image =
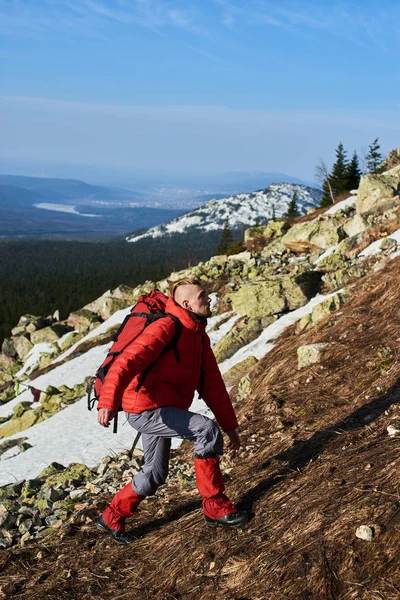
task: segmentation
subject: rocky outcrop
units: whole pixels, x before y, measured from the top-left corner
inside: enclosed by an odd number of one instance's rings
[[[386,171],[400,165],[400,147],[389,151],[389,152],[386,157],[381,166],[381,170]]]
[[[399,205],[400,201],[399,195],[400,191],[400,165],[381,174],[366,174],[361,179],[356,202],[356,206],[357,214],[361,216],[364,220],[370,215],[376,213],[382,213],[391,208]]]

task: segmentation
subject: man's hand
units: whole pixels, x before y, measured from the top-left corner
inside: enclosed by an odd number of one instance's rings
[[[115,417],[116,413],[117,412],[106,408],[102,408],[98,410],[98,423],[104,427],[108,427],[111,420]]]
[[[226,433],[229,438],[228,453],[232,454],[233,453],[240,449],[241,444],[239,435],[237,431],[235,430],[230,430],[232,431],[227,431]]]

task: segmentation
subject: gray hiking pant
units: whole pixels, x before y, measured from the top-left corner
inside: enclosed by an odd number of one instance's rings
[[[144,454],[144,465],[141,471],[135,475],[132,481],[132,486],[135,492],[142,496],[149,496],[154,494],[159,486],[165,482],[168,472],[171,442],[172,437],[191,440],[194,444],[195,457],[208,458],[223,454],[223,437],[217,424],[209,418],[199,414],[173,407],[162,407],[154,410],[145,411],[139,414],[131,413],[126,413],[127,420],[132,427],[142,434],[142,443]]]

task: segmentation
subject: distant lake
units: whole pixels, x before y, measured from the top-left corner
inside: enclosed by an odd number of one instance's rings
[[[71,214],[75,214],[84,217],[101,217],[101,215],[93,214],[88,214],[80,213],[76,210],[74,206],[60,204],[44,203],[34,204],[34,206],[37,208],[59,212],[63,212]]]

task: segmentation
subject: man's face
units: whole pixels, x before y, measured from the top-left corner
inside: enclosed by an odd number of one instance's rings
[[[190,311],[200,318],[207,318],[211,316],[211,308],[210,310],[211,299],[202,287],[195,285],[186,285],[178,288],[175,298],[178,304],[180,304],[185,309]]]

